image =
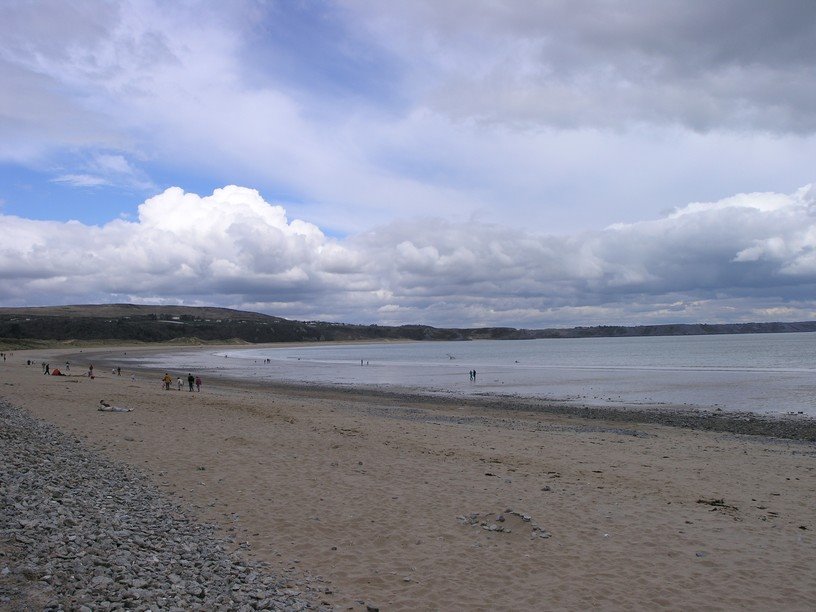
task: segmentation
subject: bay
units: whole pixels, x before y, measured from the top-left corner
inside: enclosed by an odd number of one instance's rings
[[[597,406],[643,407],[688,407],[774,414],[801,413],[816,417],[816,333],[810,333],[731,335],[432,342],[321,344],[198,351],[155,355],[139,360],[143,365],[174,371],[195,371],[204,375],[252,380],[381,388],[388,387],[437,394],[469,396],[500,395],[534,397],[564,403]],[[470,380],[469,371],[476,370],[476,381]]]

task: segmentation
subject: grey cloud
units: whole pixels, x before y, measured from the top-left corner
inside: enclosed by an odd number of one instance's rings
[[[4,84],[0,89],[0,161],[27,162],[38,160],[48,153],[57,149],[91,146],[116,146],[121,143],[121,138],[107,125],[104,117],[83,107],[62,91],[60,85],[50,77],[28,71],[6,61],[0,55],[0,80]]]
[[[10,3],[0,8],[0,56],[11,64],[23,67],[32,73],[52,77],[69,93],[72,87],[82,88],[86,96],[94,93],[88,85],[133,95],[150,83],[153,72],[162,66],[177,62],[166,29],[173,21],[174,8],[163,7],[152,2],[127,2],[113,3],[97,0],[74,2],[53,0],[44,2]]]
[[[576,2],[566,0],[547,2],[420,2],[397,8],[370,2],[352,3],[383,45],[422,56],[416,80],[430,95],[428,103],[454,116],[480,118],[487,121],[568,127],[591,126],[613,129],[640,123],[677,124],[701,132],[720,129],[812,134],[816,128],[816,115],[812,102],[816,93],[816,4],[806,1],[773,2],[734,0],[722,2],[652,1]]]
[[[63,58],[67,52],[79,50],[107,36],[110,29],[116,26],[120,16],[120,5],[102,0],[90,1],[40,0],[36,2],[7,2],[0,6],[0,29],[3,38],[2,51],[3,56],[13,55],[31,64],[50,59]]]
[[[138,169],[104,168],[104,157],[124,159],[121,154],[84,154],[89,150],[126,151],[133,153],[134,143],[124,121],[116,119],[125,100],[143,93],[156,67],[173,61],[161,34],[137,27],[138,22],[131,4],[99,1],[69,2],[55,0],[24,3],[4,3],[0,5],[0,97],[0,162],[9,161],[55,172],[55,181],[80,186],[117,185],[142,189],[154,188],[152,184]],[[77,164],[69,171],[61,170],[55,158],[68,152]]]

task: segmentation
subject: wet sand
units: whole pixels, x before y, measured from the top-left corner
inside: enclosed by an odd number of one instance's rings
[[[25,359],[65,363],[56,351],[17,352],[0,368],[0,397],[80,437],[90,448],[143,469],[166,491],[248,547],[254,556],[279,568],[324,578],[328,600],[339,609],[428,610],[607,609],[697,608],[810,610],[816,591],[816,472],[816,446],[813,442],[695,430],[594,413],[593,419],[518,406],[511,411],[493,402],[438,400],[407,395],[277,386],[256,386],[206,378],[201,393],[160,389],[161,373],[124,371],[121,377],[98,365],[95,380],[78,375],[94,352],[70,356],[73,377],[43,376],[39,365],[25,367]],[[98,412],[99,399],[134,410],[126,413]]]

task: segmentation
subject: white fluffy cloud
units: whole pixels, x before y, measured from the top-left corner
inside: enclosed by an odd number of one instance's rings
[[[810,318],[816,314],[816,189],[808,185],[790,195],[767,193],[742,194],[716,202],[689,204],[655,221],[615,225],[601,231],[564,236],[549,236],[475,222],[453,223],[431,218],[393,223],[342,240],[326,236],[316,225],[300,220],[289,220],[283,207],[267,203],[256,190],[229,185],[204,198],[174,187],[140,204],[136,221],[117,220],[100,227],[0,216],[4,240],[0,248],[0,293],[3,305],[125,301],[210,304],[252,309],[299,319],[328,319],[348,322],[421,323],[444,326],[506,325],[532,327],[578,324],[756,320]]]

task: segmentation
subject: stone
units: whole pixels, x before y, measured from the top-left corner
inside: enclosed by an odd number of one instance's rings
[[[287,582],[271,573],[265,565],[246,559],[224,538],[216,537],[216,527],[197,521],[194,509],[181,507],[163,495],[137,468],[117,463],[83,447],[79,440],[0,400],[0,480],[4,487],[0,514],[4,527],[4,536],[23,545],[11,547],[0,566],[0,578],[16,574],[48,589],[45,609],[104,610],[205,610],[304,609],[331,610],[318,584],[290,581],[299,589],[286,589]],[[21,582],[5,580],[0,595],[0,609],[25,609],[26,587]]]

